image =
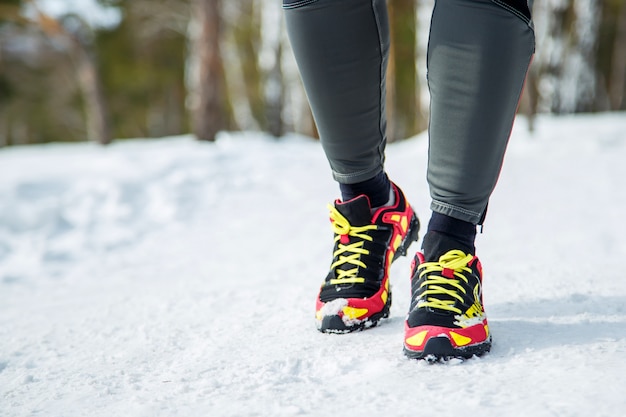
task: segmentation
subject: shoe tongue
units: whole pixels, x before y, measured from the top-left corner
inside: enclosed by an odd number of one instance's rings
[[[372,217],[369,199],[364,195],[363,195],[345,202],[336,202],[335,205],[336,209],[354,226],[362,226],[371,224],[372,220]]]
[[[422,246],[425,259],[426,262],[437,262],[440,257],[451,250],[460,250],[467,254],[474,254],[473,249],[468,247],[457,240],[445,234],[431,231],[427,233],[424,237]]]

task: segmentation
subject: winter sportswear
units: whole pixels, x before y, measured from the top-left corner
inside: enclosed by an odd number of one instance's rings
[[[526,0],[437,0],[433,12],[428,51],[428,83],[431,97],[429,162],[427,176],[431,192],[433,211],[475,224],[481,221],[498,178],[525,77],[534,49],[534,34]],[[340,183],[349,184],[368,180],[383,171],[386,134],[385,84],[390,41],[386,0],[283,0],[289,37],[320,135],[321,142],[335,178]]]

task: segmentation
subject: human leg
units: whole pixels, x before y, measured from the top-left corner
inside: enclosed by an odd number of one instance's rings
[[[412,274],[412,300],[406,324],[405,353],[411,357],[471,356],[489,350],[491,341],[481,295],[482,270],[474,249],[475,226],[483,220],[489,199],[497,181],[525,77],[534,49],[534,38],[528,6],[524,0],[447,0],[436,2],[431,24],[428,55],[428,79],[431,95],[430,146],[429,150],[428,179],[431,192],[433,214],[423,244],[423,254],[418,254]]]
[[[343,184],[353,184],[371,179],[383,170],[386,138],[385,97],[385,78],[389,47],[389,33],[385,0],[317,0],[310,2],[284,0],[285,14],[288,34],[319,133],[321,142],[330,165],[334,179]]]
[[[418,221],[400,188],[390,182],[384,171],[384,151],[386,143],[385,82],[389,45],[389,33],[385,0],[283,0],[287,30],[318,129],[322,145],[329,162],[334,179],[339,182],[343,201],[338,200],[330,207],[335,241],[330,271],[321,288],[316,305],[318,329],[330,332],[346,332],[374,325],[379,319],[387,316],[391,302],[388,271],[392,261],[405,252],[411,242],[417,239]]]

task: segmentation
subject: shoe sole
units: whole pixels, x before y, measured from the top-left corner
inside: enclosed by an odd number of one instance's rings
[[[452,359],[468,359],[474,356],[481,356],[491,350],[491,337],[482,343],[460,348],[454,348],[447,337],[442,336],[440,337],[434,337],[428,340],[423,351],[414,351],[404,347],[404,354],[411,359],[426,360],[429,362],[436,362],[441,360],[446,361]]]
[[[318,330],[323,333],[329,333],[344,334],[363,330],[377,326],[378,322],[385,318],[389,317],[391,302],[391,291],[389,291],[387,301],[382,311],[374,314],[366,320],[356,324],[348,326],[344,323],[342,318],[338,315],[324,316],[318,326]],[[402,256],[406,256],[408,250],[411,244],[419,239],[419,234],[420,224],[417,215],[413,214],[409,224],[407,234],[396,251],[392,260],[392,262]]]

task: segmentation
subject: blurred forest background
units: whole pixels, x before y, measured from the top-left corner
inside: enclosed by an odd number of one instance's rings
[[[0,146],[89,140],[105,144],[116,138],[158,137],[190,133],[202,140],[213,140],[219,130],[261,130],[278,137],[291,132],[317,136],[285,32],[280,0],[96,0],[101,8],[115,17],[104,23],[93,23],[82,14],[49,15],[41,8],[43,0],[0,0]],[[557,114],[626,110],[626,0],[538,0],[533,8],[538,48],[520,110],[530,116],[548,112]],[[433,0],[388,0],[392,37],[392,47],[388,80],[389,141],[407,138],[427,128],[428,96],[425,84],[425,58],[428,29]]]

